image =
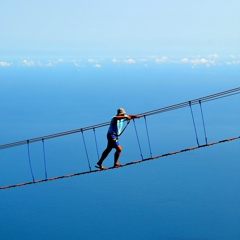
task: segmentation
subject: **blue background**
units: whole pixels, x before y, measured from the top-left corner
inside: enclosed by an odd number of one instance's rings
[[[240,238],[239,222],[240,210],[239,140],[163,158],[119,169],[0,191],[0,203],[1,220],[0,237],[5,240],[76,239],[157,239],[176,240],[197,239],[236,240]],[[120,65],[95,68],[78,69],[68,65],[52,68],[31,67],[0,68],[1,144],[18,141],[88,126],[109,121],[119,107],[124,107],[129,114],[137,114],[234,88],[239,86],[239,68],[235,66],[217,67],[192,67],[184,65],[166,65],[146,67],[135,65]],[[153,155],[158,155],[197,145],[189,107],[177,110],[147,117]],[[48,176],[52,177],[89,170],[81,136],[81,133],[45,141]],[[204,103],[203,108],[208,138],[209,142],[216,141],[239,135],[239,95]],[[1,151],[0,160],[0,182],[3,186],[32,180],[28,164],[27,145]],[[121,137],[123,152],[119,162],[125,163],[141,159],[132,122]],[[33,169],[36,179],[44,178],[42,143],[32,143],[30,149]],[[85,135],[91,165],[93,169],[98,158],[92,131],[87,131]],[[136,121],[144,158],[149,156],[144,122],[143,118]],[[200,144],[205,144],[199,105],[194,105],[193,109],[199,136]],[[100,154],[105,147],[107,126],[96,130]],[[105,161],[105,166],[113,166],[113,152]]]

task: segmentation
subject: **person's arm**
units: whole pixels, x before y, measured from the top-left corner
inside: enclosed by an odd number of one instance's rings
[[[117,120],[124,119],[128,119],[129,120],[132,118],[128,115],[121,115],[113,117]]]
[[[127,115],[131,117],[131,119],[138,118],[140,118],[140,115]]]
[[[140,118],[140,115],[125,115],[121,116],[122,115],[118,116],[115,116],[116,121],[117,120],[122,119],[126,119],[130,120],[136,118]]]

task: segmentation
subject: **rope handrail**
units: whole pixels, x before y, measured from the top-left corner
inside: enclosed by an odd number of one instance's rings
[[[107,122],[99,124],[90,126],[83,128],[67,131],[59,133],[48,135],[40,137],[34,138],[28,140],[24,140],[7,144],[1,145],[0,146],[0,150],[7,148],[15,147],[18,146],[23,145],[28,143],[32,143],[44,140],[46,140],[63,136],[77,133],[89,130],[93,130],[92,129],[106,126],[110,124],[110,122]]]
[[[198,104],[200,102],[198,101],[205,102],[210,101],[218,99],[225,97],[231,96],[240,93],[240,87],[238,88],[236,88],[222,92],[221,92],[203,97],[188,101],[162,108],[140,114],[142,116],[147,116],[155,114],[163,113],[164,112],[173,110],[189,106],[189,102],[191,102],[192,105]]]
[[[154,114],[158,114],[169,111],[189,106],[189,101],[193,105],[197,104],[200,102],[198,101],[205,102],[210,101],[225,97],[231,96],[240,93],[240,87],[233,89],[206,96],[201,98],[193,99],[195,100],[188,101],[173,105],[150,111],[139,114],[137,115],[144,116],[149,116]],[[86,127],[68,131],[58,133],[44,136],[30,139],[11,143],[0,145],[0,150],[4,149],[18,146],[26,144],[40,141],[59,137],[85,131],[94,129],[102,127],[104,127],[110,124],[110,122],[104,122],[106,123],[102,123]]]
[[[154,160],[165,157],[182,153],[184,152],[196,150],[201,148],[206,147],[213,146],[217,144],[224,143],[235,140],[240,139],[240,135],[236,137],[229,138],[215,142],[208,143],[203,145],[200,145],[184,149],[160,155],[154,156],[140,160],[135,161],[124,164],[117,168],[119,168],[120,168],[128,166],[135,164],[137,164],[152,160]],[[25,182],[23,183],[6,186],[0,187],[0,190],[4,190],[12,188],[20,187],[35,184],[40,183],[68,178],[82,175],[86,174],[95,173],[102,171],[104,171],[116,169],[116,168],[112,167],[111,167],[104,170],[98,170],[100,169],[76,173],[60,176],[44,179],[37,180],[30,182]]]

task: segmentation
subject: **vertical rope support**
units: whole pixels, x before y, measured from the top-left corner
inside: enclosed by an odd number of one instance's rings
[[[45,147],[45,143],[43,138],[42,140],[43,151],[44,165],[45,175],[45,179],[47,179],[48,178],[47,173],[46,160]]]
[[[199,144],[197,132],[195,122],[193,113],[191,103],[191,101],[189,101],[189,104],[191,111],[192,118],[195,132],[196,138],[196,140],[199,147]]]
[[[201,100],[199,100],[199,103],[201,111],[202,120],[204,131],[206,146],[207,144],[207,136],[206,131],[204,118],[203,113],[202,107]]]
[[[151,159],[152,157],[152,153],[150,141],[148,128],[145,114],[144,116],[145,124],[147,136],[149,148]]]
[[[33,181],[34,183],[35,181],[32,168],[30,154],[29,140],[27,140],[28,154],[29,165],[32,177]]]
[[[86,146],[86,144],[83,132],[81,129],[83,141],[84,145],[87,158],[88,164],[90,170],[91,172],[91,167],[89,159],[88,152]]]
[[[100,159],[99,154],[97,141],[95,129],[94,127],[93,130],[95,139],[96,151],[97,151],[98,161]]]
[[[137,130],[135,122],[135,119],[133,119],[135,131],[136,135],[139,148],[141,157],[143,161],[143,157],[141,148],[139,139]]]

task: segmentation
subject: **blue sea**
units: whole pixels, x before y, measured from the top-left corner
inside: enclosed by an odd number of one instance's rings
[[[25,186],[0,190],[0,239],[5,240],[77,240],[81,239],[94,240],[98,239],[113,240],[240,240],[240,140],[224,143],[117,169]],[[130,114],[139,114],[235,88],[240,87],[240,73],[239,66],[193,66],[177,64],[169,64],[146,66],[134,64],[124,65],[120,64],[81,68],[68,64],[52,67],[34,67],[13,66],[0,69],[0,104],[1,110],[0,141],[1,145],[86,127],[109,121],[118,108],[122,107]],[[45,140],[46,167],[48,178],[89,170],[88,159],[92,170],[107,143],[106,137],[107,127],[96,128],[97,150],[93,130],[84,132],[86,147],[89,153],[87,158],[81,133]],[[175,110],[147,117],[151,151],[155,156],[191,147],[198,145],[189,106]],[[235,95],[203,103],[202,107],[208,142],[214,142],[240,135],[240,95]],[[32,181],[27,145],[0,150],[0,187],[9,185]],[[120,140],[123,150],[120,160],[123,164],[134,161],[149,157],[149,151],[144,118],[135,121],[140,144],[139,148],[133,121],[126,129]],[[44,179],[45,174],[43,150],[41,141],[29,145],[31,165],[35,180]],[[206,144],[199,104],[192,106],[199,143]],[[113,165],[113,151],[103,163],[108,168]]]

